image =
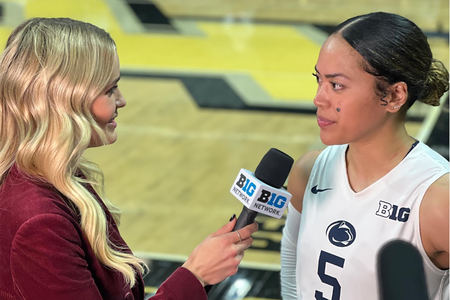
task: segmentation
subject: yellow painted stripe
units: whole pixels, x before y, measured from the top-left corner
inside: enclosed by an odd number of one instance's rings
[[[287,100],[302,99],[310,100],[314,97],[316,88],[314,80],[310,74],[313,72],[319,46],[299,33],[293,28],[286,26],[262,25],[234,25],[228,29],[224,24],[200,22],[199,26],[206,33],[206,37],[166,35],[136,35],[132,36],[120,35],[114,36],[118,45],[122,66],[129,68],[140,68],[145,67],[171,70],[184,70],[220,72],[234,72],[250,74],[265,91],[274,98]],[[241,34],[248,30],[248,35]]]
[[[155,287],[145,286],[145,289],[144,290],[146,294],[155,294],[157,292],[157,288]]]
[[[157,292],[157,288],[155,287],[153,287],[145,286],[145,293],[148,294],[155,294]],[[278,300],[276,299],[262,298],[252,297],[247,297],[242,299],[243,300]]]
[[[75,1],[67,0],[61,0],[57,2],[53,0],[28,0],[26,1],[17,1],[15,2],[25,3],[25,18],[40,17],[68,17],[92,23],[110,32],[119,30],[118,23],[104,0],[79,0]]]
[[[130,69],[137,68],[143,69],[188,70],[208,72],[228,72],[249,74],[272,98],[292,101],[304,99],[309,102],[315,96],[315,85],[310,75],[314,68],[319,46],[293,27],[285,25],[198,22],[199,29],[204,32],[205,36],[190,36],[154,34],[128,34],[123,31],[105,1],[97,0],[60,1],[56,6],[54,0],[29,0],[27,1],[12,1],[24,4],[26,18],[37,17],[68,17],[93,23],[111,33],[117,44],[122,67]],[[2,29],[0,41],[3,46],[11,29]]]

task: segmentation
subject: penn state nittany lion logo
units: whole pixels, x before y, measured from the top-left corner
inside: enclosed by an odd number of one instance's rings
[[[327,227],[326,233],[330,242],[334,245],[340,247],[346,247],[351,245],[354,241],[356,237],[356,231],[353,225],[347,221],[340,220],[334,222]]]

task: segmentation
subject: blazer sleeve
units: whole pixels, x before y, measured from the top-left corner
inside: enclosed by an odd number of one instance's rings
[[[151,296],[150,300],[190,300],[194,299],[199,300],[207,300],[207,295],[204,288],[197,278],[187,269],[180,266],[158,289],[157,293],[152,297]]]
[[[17,232],[12,243],[10,263],[13,282],[15,290],[24,300],[33,299],[44,299],[51,300],[55,299],[76,300],[82,299],[101,300],[103,299],[88,269],[85,253],[81,247],[81,241],[80,234],[70,220],[61,215],[48,213],[36,216],[23,223]]]

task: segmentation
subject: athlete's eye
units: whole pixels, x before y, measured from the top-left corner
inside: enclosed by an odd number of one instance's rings
[[[333,90],[337,91],[342,89],[344,86],[338,83],[332,82],[330,82],[333,88]]]

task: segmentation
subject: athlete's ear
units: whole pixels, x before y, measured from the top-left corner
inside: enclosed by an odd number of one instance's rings
[[[398,82],[388,87],[388,91],[389,99],[385,99],[387,100],[386,110],[391,113],[395,113],[399,111],[401,108],[406,102],[408,98],[408,91],[407,84],[404,82]]]

